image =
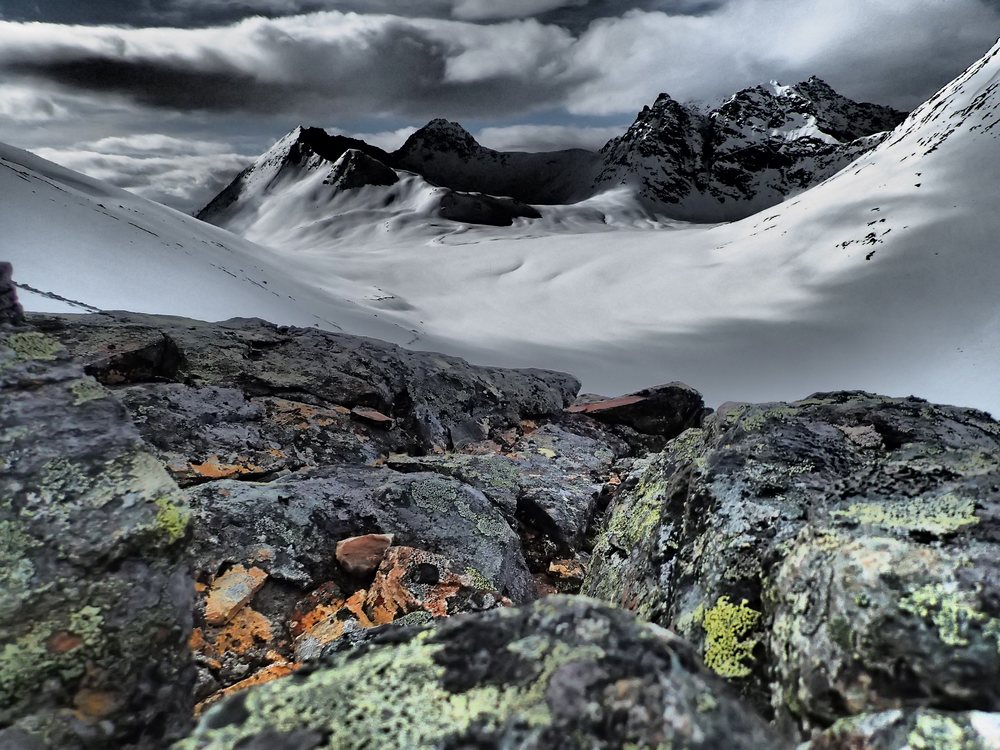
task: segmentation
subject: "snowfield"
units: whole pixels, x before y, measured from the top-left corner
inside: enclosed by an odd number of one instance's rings
[[[793,399],[821,390],[856,388],[979,407],[1000,415],[1000,307],[997,290],[1000,285],[1000,45],[909,117],[886,141],[833,178],[785,203],[737,223],[714,226],[654,222],[626,190],[611,191],[574,206],[538,207],[544,218],[505,228],[467,227],[442,220],[426,209],[434,186],[403,170],[396,186],[336,192],[324,188],[320,169],[233,219],[245,240],[10,148],[0,149],[0,256],[14,263],[16,281],[98,308],[160,312],[214,320],[234,316],[256,316],[282,323],[331,327],[460,355],[481,364],[557,368],[581,376],[586,391],[614,394],[669,380],[682,380],[704,392],[708,401]],[[25,294],[26,307],[51,310],[51,299]]]

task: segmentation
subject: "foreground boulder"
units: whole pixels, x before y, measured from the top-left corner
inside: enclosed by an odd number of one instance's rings
[[[1000,551],[1000,425],[982,412],[860,393],[833,393],[790,404],[726,405],[699,430],[691,430],[669,444],[663,453],[640,462],[613,503],[583,590],[633,610],[650,620],[675,629],[697,646],[708,666],[740,686],[760,710],[793,720],[804,729],[828,726],[842,716],[903,707],[997,711],[1000,699],[1000,582],[995,563]]]
[[[911,712],[896,710],[877,714],[867,714],[838,721],[834,726],[803,747],[803,750],[1000,750],[1000,714],[977,712],[956,713],[952,714],[926,710]]]
[[[393,631],[353,650],[332,656],[319,667],[234,696],[208,712],[193,736],[176,746],[177,750],[221,750],[231,748],[406,748],[601,748],[650,747],[760,749],[786,746],[760,720],[740,705],[721,682],[703,669],[687,644],[661,629],[636,622],[630,614],[601,606],[591,600],[553,597],[524,608],[456,618],[437,626]]]
[[[191,628],[193,593],[180,542],[187,533],[188,511],[178,489],[141,440],[120,402],[75,364],[57,340],[26,327],[0,326],[0,748],[158,748],[183,735],[191,722],[194,669],[187,643]]]

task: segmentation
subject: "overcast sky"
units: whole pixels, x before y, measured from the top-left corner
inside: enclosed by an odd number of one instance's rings
[[[395,147],[416,127],[438,115],[461,121],[490,147],[533,150],[566,146],[596,147],[626,127],[637,111],[663,90],[682,100],[715,101],[747,85],[774,79],[790,84],[816,74],[850,97],[911,109],[981,56],[1000,36],[1000,0],[460,0],[0,0],[0,139],[187,211],[199,206],[276,138],[301,123],[368,137],[384,147]]]

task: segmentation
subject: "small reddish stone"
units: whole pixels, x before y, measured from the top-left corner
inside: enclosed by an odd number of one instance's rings
[[[376,410],[363,407],[356,407],[351,411],[352,416],[360,421],[365,422],[374,426],[390,429],[396,424],[394,419]]]
[[[570,413],[579,413],[590,414],[615,409],[640,403],[648,399],[638,396],[623,396],[623,397],[608,399],[591,403],[577,404],[569,407],[565,410]]]
[[[205,604],[205,621],[211,625],[221,625],[227,622],[248,603],[263,585],[268,576],[266,572],[256,567],[248,569],[241,565],[236,565],[214,581]]]
[[[339,564],[350,574],[361,576],[371,575],[377,570],[393,541],[393,535],[377,534],[373,534],[341,540],[336,546],[336,557]]]

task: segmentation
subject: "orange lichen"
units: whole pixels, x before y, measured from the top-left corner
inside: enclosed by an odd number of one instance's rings
[[[190,463],[190,470],[203,477],[213,479],[227,479],[244,475],[265,473],[265,469],[254,464],[224,464],[217,455],[212,455],[202,464]]]

